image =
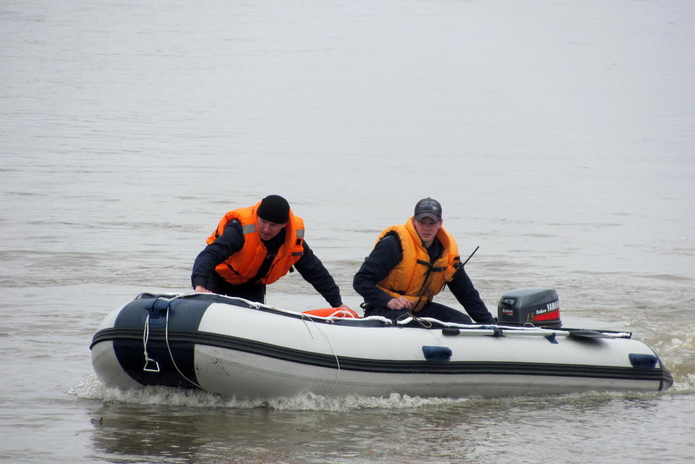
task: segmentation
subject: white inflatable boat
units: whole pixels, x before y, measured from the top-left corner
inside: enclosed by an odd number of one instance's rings
[[[503,296],[499,306],[500,325],[489,326],[448,324],[430,319],[408,318],[395,323],[381,317],[357,318],[343,311],[330,309],[305,313],[285,310],[240,299],[211,294],[143,294],[107,316],[92,339],[92,364],[100,380],[109,386],[129,389],[152,385],[194,388],[236,399],[266,399],[308,392],[326,396],[348,395],[386,396],[392,393],[424,397],[459,397],[557,394],[590,391],[662,391],[672,386],[672,377],[653,350],[626,332],[604,331],[521,325],[508,325],[501,320],[530,306],[523,301],[542,301],[533,311],[525,311],[524,319],[549,321],[549,314],[558,312],[555,292],[523,289]]]

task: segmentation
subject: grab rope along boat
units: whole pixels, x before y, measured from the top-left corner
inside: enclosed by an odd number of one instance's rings
[[[544,289],[519,289],[502,296],[498,308],[499,325],[464,325],[440,322],[434,319],[409,317],[395,323],[382,317],[359,318],[355,312],[335,308],[298,312],[214,294],[142,294],[107,316],[92,339],[92,364],[99,378],[107,385],[127,389],[153,385],[192,388],[239,399],[265,399],[309,392],[326,396],[357,395],[384,396],[394,393],[424,397],[447,397],[533,395],[597,391],[658,391],[670,388],[673,379],[653,350],[627,332],[562,328],[556,291]]]

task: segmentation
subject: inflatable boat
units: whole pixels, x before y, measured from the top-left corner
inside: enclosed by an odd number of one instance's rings
[[[396,393],[410,396],[451,398],[559,394],[592,391],[658,391],[670,388],[673,379],[654,350],[625,332],[561,328],[556,291],[541,289],[520,289],[503,296],[498,307],[498,325],[461,325],[410,316],[396,322],[380,317],[360,318],[355,312],[331,308],[301,313],[216,294],[140,294],[131,302],[107,315],[91,342],[92,362],[97,376],[108,386],[130,389],[156,385],[199,389],[233,399],[268,399],[308,392],[325,396],[360,395],[381,397]]]

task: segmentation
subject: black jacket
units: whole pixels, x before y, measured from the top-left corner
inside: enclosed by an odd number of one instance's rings
[[[387,276],[390,272],[403,258],[401,244],[397,235],[393,234],[385,237],[379,241],[372,252],[365,260],[358,272],[354,277],[353,284],[354,290],[363,297],[366,303],[375,307],[384,308],[393,297],[378,288],[376,284]],[[463,267],[455,272],[452,281],[446,284],[449,289],[471,317],[478,323],[494,323],[494,319],[483,302]],[[439,240],[435,239],[432,245],[427,249],[432,261],[442,254],[443,249]]]

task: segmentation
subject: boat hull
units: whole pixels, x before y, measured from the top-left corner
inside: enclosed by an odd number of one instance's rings
[[[383,396],[396,393],[413,396],[458,398],[474,396],[489,397],[558,394],[591,391],[658,391],[668,388],[673,380],[651,348],[623,333],[487,326],[459,326],[436,323],[425,329],[432,321],[414,321],[400,327],[378,317],[355,320],[315,317],[219,296],[196,294],[192,295],[143,295],[107,316],[95,336],[91,347],[94,370],[106,385],[128,389],[151,385],[197,388],[227,397],[250,399],[266,399],[308,392],[326,396],[360,395]]]

